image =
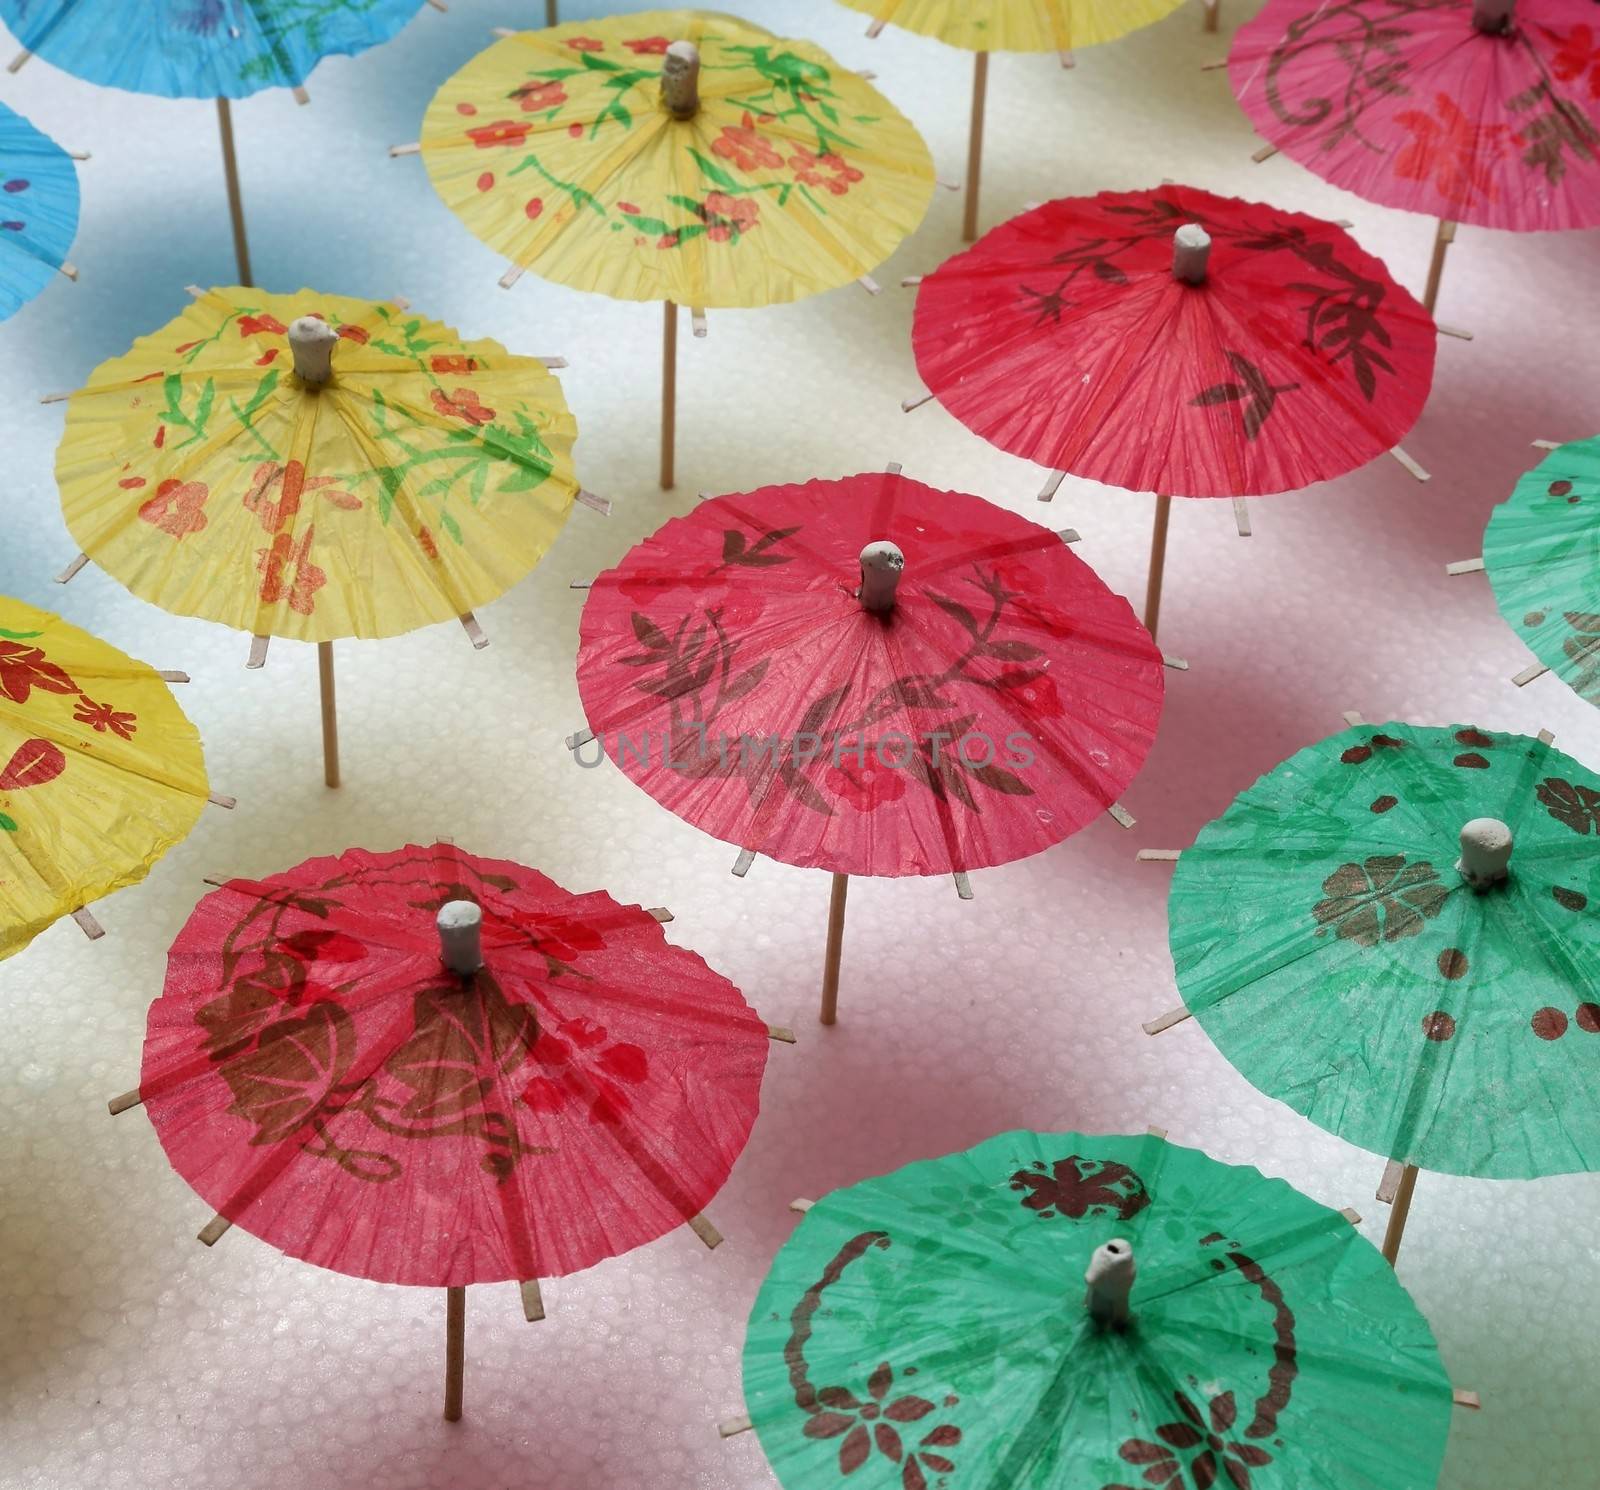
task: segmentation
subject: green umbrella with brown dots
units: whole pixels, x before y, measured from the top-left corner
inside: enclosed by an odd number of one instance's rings
[[[1171,952],[1186,1008],[1245,1079],[1326,1130],[1394,1161],[1400,1173],[1386,1253],[1393,1262],[1418,1168],[1487,1178],[1527,1178],[1600,1169],[1600,1106],[1592,1098],[1600,1070],[1600,779],[1541,739],[1459,726],[1421,727],[1392,723],[1354,726],[1300,751],[1252,785],[1179,856],[1169,907]]]

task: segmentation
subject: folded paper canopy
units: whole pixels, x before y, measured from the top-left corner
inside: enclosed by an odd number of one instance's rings
[[[671,521],[595,582],[583,612],[577,677],[587,719],[603,750],[665,807],[714,836],[789,863],[868,875],[937,874],[1009,862],[1056,844],[1107,810],[1137,772],[1153,740],[1163,696],[1162,657],[1129,608],[1053,533],[976,497],[934,489],[891,471],[718,497]],[[905,563],[890,610],[873,612],[858,599],[864,546],[881,539],[898,548]]]
[[[1382,0],[1343,0],[1334,6],[1310,0],[1270,0],[1235,36],[1229,59],[1230,80],[1244,110],[1264,137],[1326,180],[1375,202],[1457,222],[1521,231],[1585,228],[1600,224],[1600,21],[1590,0],[1475,0],[1428,0],[1397,6]]]
[[[746,1408],[778,1481],[791,1490],[927,1490],[956,1483],[1021,1490],[1118,1490],[1154,1486],[1260,1490],[1271,1485],[1369,1490],[1434,1490],[1450,1425],[1452,1393],[1429,1328],[1381,1255],[1341,1216],[1252,1168],[1229,1166],[1157,1138],[1018,1131],[848,1187],[818,1200],[778,1254],[750,1313],[743,1361]],[[1129,1312],[1126,1329],[1099,1322],[1122,1306]]]
[[[16,953],[52,922],[117,889],[139,882],[163,853],[188,835],[207,800],[208,786],[198,735],[159,676],[150,668],[60,618],[8,597],[0,597],[0,959]]]
[[[0,0],[0,19],[26,50],[88,82],[171,98],[241,98],[270,87],[300,85],[323,57],[358,53],[393,37],[420,8],[421,0],[141,0],[131,5],[122,0]]]
[[[67,152],[14,111],[0,104],[0,234],[0,320],[4,320],[42,291],[62,268],[78,227],[79,191],[74,164]]]
[[[755,1119],[769,1036],[737,989],[692,953],[667,943],[657,920],[600,892],[574,896],[531,869],[438,844],[377,854],[354,849],[259,881],[235,880],[202,900],[171,949],[165,991],[151,1007],[139,1093],[174,1168],[224,1217],[296,1258],[375,1281],[446,1287],[564,1275],[653,1240],[696,1215],[727,1178]],[[463,976],[444,965],[436,916],[452,900],[480,906],[482,967]]]
[[[1430,388],[1437,336],[1430,315],[1340,228],[1312,217],[1173,185],[1052,201],[1000,225],[921,282],[912,337],[919,370],[931,392],[965,425],[1001,449],[1051,468],[1124,488],[1173,496],[1251,496],[1290,490],[1345,474],[1394,446],[1417,419]],[[1192,283],[1175,274],[1175,234],[1197,224],[1209,240]]]
[[[737,17],[701,11],[660,10],[515,34],[487,49],[445,83],[427,109],[419,143],[439,195],[481,240],[516,263],[552,281],[629,300],[664,300],[695,307],[753,307],[795,299],[849,283],[880,264],[921,221],[935,184],[931,158],[917,131],[882,95],[809,42],[781,38]],[[680,40],[699,48],[699,107],[692,117],[676,118],[663,101],[661,79],[668,46]]]
[[[1299,752],[1250,787],[1182,853],[1170,895],[1170,938],[1179,989],[1197,1020],[1246,1080],[1334,1134],[1373,1152],[1430,1170],[1492,1178],[1526,1178],[1600,1168],[1600,1112],[1592,1099],[1600,1057],[1600,1000],[1595,907],[1600,904],[1600,779],[1542,741],[1470,727],[1427,728],[1391,723],[1350,728]],[[1509,877],[1475,884],[1462,828],[1484,818],[1510,829]]]
[[[1492,511],[1484,536],[1484,566],[1502,616],[1526,642],[1536,657],[1587,701],[1600,707],[1600,570],[1595,563],[1600,547],[1600,437],[1563,444],[1519,480],[1512,494]]]
[[[175,613],[200,616],[250,632],[313,641],[393,635],[456,617],[500,595],[531,571],[556,537],[579,489],[570,458],[577,431],[556,380],[541,363],[391,305],[303,290],[288,296],[234,286],[205,292],[165,327],[102,365],[70,400],[56,467],[65,518],[82,550],[137,595]],[[331,376],[320,385],[299,374],[292,330],[302,317],[318,320],[331,347]]]
[[[841,0],[847,6],[882,21],[971,51],[1065,51],[1111,41],[1163,18],[1177,8],[1181,0],[1057,0]]]

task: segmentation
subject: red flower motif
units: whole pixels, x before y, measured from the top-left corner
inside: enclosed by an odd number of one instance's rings
[[[28,739],[17,749],[0,772],[0,792],[20,791],[44,785],[60,776],[66,765],[65,753],[55,743],[41,739]]]
[[[1551,68],[1554,75],[1560,81],[1571,82],[1588,73],[1587,91],[1591,99],[1600,99],[1600,47],[1593,29],[1587,24],[1579,24],[1570,30],[1561,48],[1552,59]]]
[[[637,55],[665,55],[670,44],[667,37],[656,36],[623,41],[623,45]]]
[[[356,324],[347,323],[340,326],[337,331],[338,337],[359,344],[366,344],[370,339],[368,331]]]
[[[256,359],[254,365],[261,366],[266,366],[273,362],[279,354],[280,349],[276,348],[271,348],[264,352],[262,356]]]
[[[1498,196],[1492,180],[1492,164],[1520,142],[1520,138],[1506,123],[1475,124],[1446,93],[1436,93],[1434,115],[1413,109],[1396,114],[1396,121],[1414,136],[1394,157],[1394,173],[1403,179],[1425,181],[1431,176],[1435,189],[1450,202],[1467,203],[1476,195],[1492,201]]]
[[[245,508],[256,514],[265,532],[275,535],[286,527],[301,508],[301,496],[307,492],[321,492],[321,500],[346,511],[359,510],[362,500],[343,490],[326,490],[337,485],[337,477],[306,477],[303,462],[292,460],[285,465],[270,461],[259,465],[253,475],[251,485],[242,499]],[[281,485],[281,497],[272,500],[271,491]]]
[[[535,220],[541,215],[544,209],[544,204],[541,198],[535,197],[529,199],[526,203],[524,209],[525,216],[530,220]]]
[[[995,681],[995,687],[1010,690],[1015,698],[1023,701],[1032,715],[1051,718],[1058,717],[1063,713],[1064,707],[1054,679],[1048,674],[1032,668],[1004,668]]]
[[[867,1400],[863,1401],[841,1386],[822,1387],[815,1396],[824,1410],[810,1415],[801,1432],[812,1439],[842,1438],[839,1451],[840,1472],[848,1476],[867,1462],[874,1447],[888,1460],[901,1466],[901,1481],[906,1490],[926,1490],[924,1467],[940,1476],[954,1471],[954,1463],[937,1450],[954,1446],[961,1441],[961,1430],[953,1425],[939,1425],[924,1435],[909,1453],[897,1425],[919,1421],[936,1410],[934,1402],[909,1394],[886,1401],[895,1374],[887,1361],[873,1371],[867,1382]]]
[[[77,686],[63,669],[47,660],[43,651],[35,646],[26,646],[14,641],[0,639],[0,695],[17,704],[26,703],[32,689],[59,694],[77,693]]]
[[[566,44],[571,49],[582,52],[598,53],[604,50],[604,43],[597,39],[581,36],[568,39]]]
[[[857,762],[852,748],[842,748],[840,763],[829,767],[823,778],[824,784],[833,795],[859,812],[871,812],[886,804],[896,802],[905,794],[904,772],[895,765],[879,763],[870,742],[863,747],[861,763]],[[886,760],[894,761],[903,755],[909,755],[911,747],[903,746],[897,750],[892,742],[883,752]]]
[[[618,1124],[631,1108],[632,1099],[626,1088],[643,1084],[650,1073],[647,1053],[635,1044],[611,1040],[605,1028],[586,1018],[561,1021],[558,1035],[543,1029],[532,1047],[530,1057],[548,1073],[534,1077],[523,1091],[522,1100],[536,1114],[557,1114],[570,1108],[585,1107],[589,1123]],[[595,1052],[576,1060],[579,1051]]]
[[[517,100],[523,112],[541,112],[559,107],[569,100],[562,83],[555,81],[531,81],[518,86],[508,97]]]
[[[207,486],[200,482],[183,482],[176,478],[167,478],[157,487],[156,494],[137,509],[139,518],[178,539],[204,529],[208,522],[203,509],[209,494]]]
[[[755,129],[750,113],[745,111],[740,126],[724,126],[719,137],[711,145],[713,153],[731,161],[740,171],[750,171],[760,168],[773,168],[783,165],[783,156]]]
[[[81,695],[75,706],[74,717],[76,721],[90,725],[96,732],[104,733],[108,730],[129,741],[137,730],[137,717],[134,713],[119,711],[109,704],[97,703],[86,695]]]
[[[489,423],[495,417],[496,411],[482,404],[475,392],[469,388],[457,387],[452,394],[447,396],[441,389],[431,390],[431,402],[438,412],[446,417],[458,418],[475,427]]]
[[[260,315],[248,315],[241,317],[238,323],[240,334],[244,337],[264,333],[276,335],[285,335],[287,329],[283,323],[269,313]]]
[[[520,147],[526,140],[530,132],[530,125],[521,122],[509,120],[501,120],[466,131],[479,150],[500,147],[513,148]]]
[[[757,202],[745,197],[736,197],[720,192],[713,192],[707,195],[704,207],[708,239],[721,242],[750,231],[758,224],[759,208]]]
[[[418,528],[417,537],[419,545],[430,560],[438,561],[439,553],[436,542],[430,530],[425,524]]]
[[[825,190],[836,196],[844,196],[850,185],[863,180],[863,172],[849,165],[842,157],[830,152],[819,156],[803,149],[797,149],[796,153],[790,157],[788,163],[795,172],[797,181],[801,184]]]
[[[494,172],[482,172],[477,179],[476,188],[480,193],[490,191],[495,183]]]
[[[257,567],[262,576],[260,598],[265,605],[286,602],[292,610],[305,615],[313,614],[315,593],[327,583],[326,572],[311,562],[309,557],[315,525],[308,527],[297,544],[288,532],[280,532],[274,537],[271,547],[257,551]]]
[[[454,354],[434,354],[429,361],[433,373],[444,375],[465,375],[477,370],[478,364],[475,358],[466,355]]]
[[[1216,1483],[1219,1472],[1225,1473],[1235,1490],[1250,1490],[1250,1470],[1271,1463],[1271,1454],[1255,1446],[1226,1439],[1236,1420],[1237,1411],[1232,1392],[1221,1393],[1209,1401],[1209,1425],[1196,1404],[1181,1391],[1173,1394],[1184,1420],[1158,1426],[1154,1432],[1160,1443],[1131,1438],[1120,1447],[1119,1454],[1129,1464],[1143,1466],[1143,1478],[1151,1485],[1183,1486],[1185,1467],[1195,1490],[1208,1490]],[[1184,1455],[1195,1449],[1201,1450],[1185,1464]],[[1128,1490],[1128,1487],[1108,1486],[1105,1490]]]

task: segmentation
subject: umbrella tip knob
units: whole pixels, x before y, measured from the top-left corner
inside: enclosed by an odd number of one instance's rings
[[[442,960],[450,970],[462,976],[468,976],[482,967],[481,938],[482,912],[480,906],[471,901],[454,900],[445,903],[437,912],[436,924],[440,940]]]
[[[309,384],[319,385],[328,382],[332,375],[331,351],[338,338],[337,333],[325,320],[315,316],[302,316],[290,324],[287,334],[294,360],[294,370],[303,381]]]
[[[1504,33],[1510,29],[1515,0],[1474,0],[1472,15],[1473,26],[1481,32],[1493,35]]]
[[[1210,235],[1198,224],[1190,223],[1179,227],[1174,234],[1173,272],[1176,279],[1189,284],[1197,285],[1205,283],[1211,242]]]
[[[881,614],[890,612],[895,604],[897,587],[905,567],[905,559],[902,549],[888,540],[878,540],[865,545],[860,554],[861,583],[857,595],[865,610]]]
[[[1475,890],[1481,890],[1507,879],[1509,862],[1513,846],[1513,834],[1505,822],[1492,818],[1477,818],[1467,822],[1460,831],[1461,856],[1456,867],[1468,884]]]
[[[698,77],[700,69],[700,55],[696,44],[681,39],[669,45],[664,56],[661,78],[662,98],[670,113],[678,119],[688,119],[698,112],[700,105],[698,90]]]
[[[1096,1249],[1091,1256],[1085,1274],[1087,1289],[1085,1303],[1092,1318],[1101,1325],[1117,1329],[1125,1328],[1130,1319],[1129,1299],[1137,1270],[1131,1243],[1126,1239],[1114,1238]]]

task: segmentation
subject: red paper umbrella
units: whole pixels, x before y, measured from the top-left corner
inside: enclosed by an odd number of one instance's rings
[[[1445,247],[1457,222],[1524,232],[1600,226],[1600,16],[1590,0],[1502,0],[1340,0],[1270,0],[1257,17],[1238,31],[1229,59],[1230,78],[1243,109],[1266,139],[1331,182],[1376,202],[1437,217],[1442,223],[1425,303],[1432,308]]]
[[[142,1099],[173,1166],[218,1213],[201,1238],[211,1243],[233,1222],[291,1255],[360,1278],[457,1290],[470,1283],[515,1279],[529,1287],[646,1243],[688,1220],[713,1245],[717,1235],[699,1214],[739,1156],[755,1118],[769,1032],[733,986],[692,953],[668,944],[654,916],[598,892],[573,896],[531,869],[439,846],[315,859],[263,881],[234,880],[201,901],[171,950],[166,988],[151,1008],[139,1092],[114,1109]]]
[[[1109,808],[1138,770],[1153,739],[1162,701],[1162,657],[1128,607],[1053,533],[980,499],[909,480],[890,472],[776,487],[704,501],[691,515],[671,521],[595,582],[582,617],[578,679],[590,732],[602,750],[663,805],[703,830],[751,852],[835,873],[836,922],[842,915],[844,875],[946,874],[1018,860],[1060,841]]]
[[[1421,306],[1339,227],[1314,218],[1178,186],[1053,201],[1005,223],[922,281],[912,335],[918,366],[932,394],[972,430],[1004,450],[1063,472],[1164,497],[1239,497],[1287,491],[1345,474],[1393,447],[1417,418],[1430,390],[1436,330]],[[1158,509],[1158,541],[1164,541],[1165,507]],[[1151,564],[1158,596],[1159,551]]]

